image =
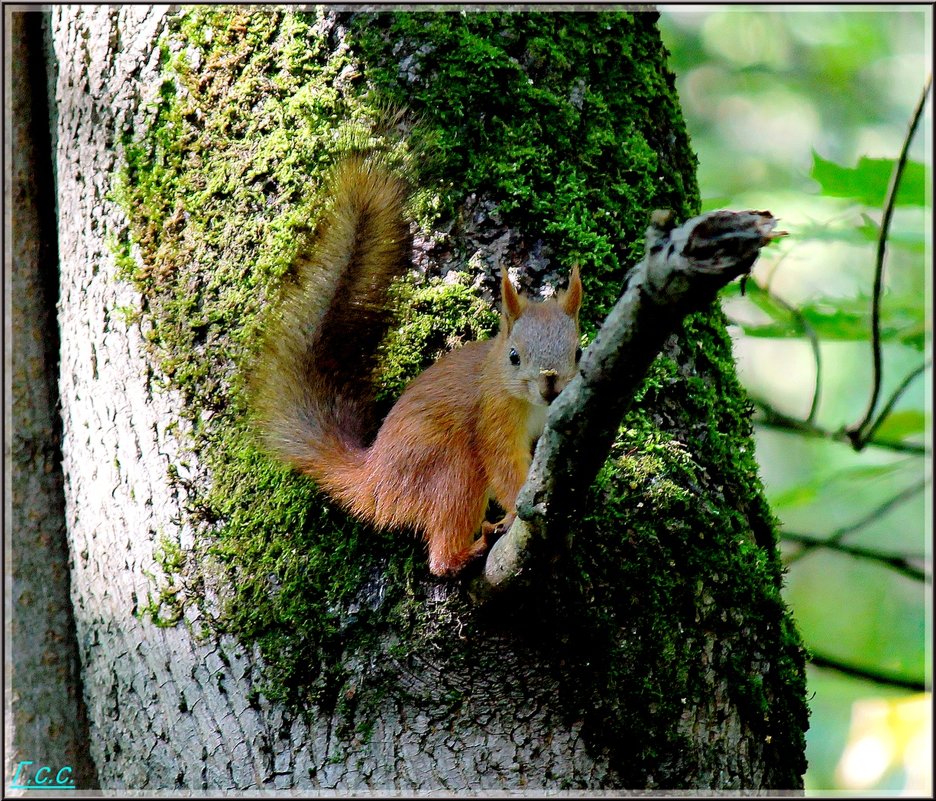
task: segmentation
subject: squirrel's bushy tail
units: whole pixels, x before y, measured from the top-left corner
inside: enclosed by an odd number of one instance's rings
[[[330,203],[311,243],[296,259],[296,283],[285,291],[278,315],[268,328],[265,344],[249,381],[253,411],[267,448],[348,503],[362,477],[366,441],[374,425],[373,379],[377,348],[393,318],[388,300],[389,285],[408,270],[412,242],[404,211],[408,195],[407,183],[370,155],[345,156],[331,176]]]

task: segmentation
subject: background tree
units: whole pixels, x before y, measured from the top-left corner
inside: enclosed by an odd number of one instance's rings
[[[483,293],[500,263],[536,287],[577,259],[586,278],[588,334],[609,309],[640,252],[650,209],[664,206],[687,218],[699,205],[691,155],[652,14],[308,14],[201,7],[176,11],[128,7],[54,9],[56,167],[61,257],[60,327],[64,481],[75,616],[96,769],[104,788],[475,790],[652,787],[799,787],[806,719],[802,650],[782,601],[775,536],[753,461],[749,415],[718,308],[688,319],[655,362],[565,551],[535,587],[478,608],[457,585],[430,580],[419,545],[404,535],[363,530],[325,502],[310,485],[259,454],[246,421],[242,380],[260,335],[259,315],[287,274],[298,228],[314,222],[319,179],[344,142],[365,132],[390,146],[401,141],[424,159],[414,258],[420,273],[403,295],[407,319],[385,348],[387,397],[441,349],[491,329],[493,315]],[[411,116],[403,132],[380,130],[386,108],[404,107]]]
[[[70,766],[94,783],[94,767],[87,749],[88,729],[80,692],[79,661],[71,612],[59,442],[60,428],[56,408],[56,373],[58,341],[54,316],[57,276],[54,206],[48,201],[54,197],[48,122],[48,86],[45,79],[42,14],[9,14],[5,20],[11,43],[4,89],[11,102],[9,166],[11,216],[6,232],[10,262],[10,348],[4,331],[4,357],[10,376],[9,418],[10,516],[4,518],[6,574],[15,615],[6,628],[4,774],[12,782],[20,760]]]
[[[860,10],[768,9],[664,13],[661,21],[693,143],[699,155],[704,208],[752,204],[773,209],[791,235],[760,259],[743,298],[730,288],[723,294],[739,360],[739,373],[757,407],[754,438],[771,508],[778,514],[787,576],[785,591],[812,657],[808,673],[812,715],[807,741],[807,789],[858,789],[931,794],[931,620],[928,612],[932,567],[928,496],[931,479],[931,281],[926,252],[931,238],[931,99],[924,93],[932,67],[932,9],[904,6]],[[875,385],[879,401],[859,437],[849,433],[867,416]]]

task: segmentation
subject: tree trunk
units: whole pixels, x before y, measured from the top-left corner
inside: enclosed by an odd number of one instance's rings
[[[6,93],[11,103],[10,145],[11,211],[8,243],[11,314],[6,364],[11,368],[11,437],[9,446],[11,517],[5,520],[9,595],[4,605],[14,613],[7,634],[5,746],[5,775],[10,783],[27,784],[41,766],[50,766],[56,775],[64,768],[94,784],[94,768],[88,750],[88,725],[80,690],[78,652],[69,596],[69,574],[60,459],[56,385],[58,334],[54,316],[56,294],[55,193],[49,132],[49,87],[45,71],[43,15],[37,12],[5,12],[8,35]]]
[[[458,583],[431,580],[420,546],[407,534],[370,531],[349,521],[298,478],[257,452],[248,423],[243,388],[266,308],[287,271],[298,228],[312,221],[323,167],[362,130],[391,144],[402,136],[423,163],[428,196],[418,205],[414,262],[421,268],[400,333],[387,349],[386,393],[440,349],[481,328],[477,288],[491,286],[499,262],[536,286],[579,259],[586,277],[588,331],[607,312],[641,247],[649,209],[665,205],[684,218],[697,206],[693,164],[652,14],[346,14],[124,6],[54,8],[51,16],[56,65],[63,469],[74,610],[95,763],[102,788],[420,792],[651,788],[799,788],[804,765],[805,695],[801,646],[782,602],[774,533],[756,475],[748,416],[719,311],[693,317],[670,339],[592,492],[590,510],[538,587],[476,608]],[[381,108],[408,108],[398,126],[381,124]]]

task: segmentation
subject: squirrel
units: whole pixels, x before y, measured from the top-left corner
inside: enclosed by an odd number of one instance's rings
[[[499,333],[492,339],[468,343],[444,355],[407,385],[371,440],[375,411],[372,382],[378,345],[393,320],[389,286],[410,268],[411,238],[406,212],[409,184],[371,155],[346,155],[332,172],[331,201],[308,249],[295,260],[298,282],[286,294],[251,377],[254,413],[266,445],[272,453],[307,476],[351,514],[378,527],[415,529],[426,540],[430,573],[440,577],[455,577],[491,546],[516,517],[516,498],[530,468],[533,446],[543,430],[548,406],[575,375],[581,355],[578,318],[583,293],[577,265],[572,269],[567,289],[540,303],[519,295],[504,269],[501,274],[502,309]],[[507,514],[498,524],[484,520],[492,497]]]

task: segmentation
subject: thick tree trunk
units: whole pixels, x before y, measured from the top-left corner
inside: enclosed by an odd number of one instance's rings
[[[250,707],[252,659],[232,642],[199,643],[188,627],[158,628],[138,615],[152,588],[149,577],[160,572],[153,555],[162,535],[192,542],[182,494],[168,480],[169,468],[182,462],[181,433],[173,430],[182,400],[164,387],[148,361],[141,326],[127,323],[126,312],[140,307],[141,299],[133,287],[117,279],[115,259],[109,243],[128,223],[109,195],[120,164],[117,146],[122,133],[145,123],[150,92],[158,85],[156,40],[164,24],[165,7],[117,6],[54,10],[52,17],[58,76],[56,99],[58,120],[57,167],[59,210],[61,368],[60,385],[64,431],[63,450],[68,535],[72,557],[72,595],[92,730],[91,747],[102,789],[258,788],[273,778],[275,753],[284,751],[277,724]],[[227,693],[219,692],[220,671],[224,671]]]
[[[368,18],[352,15],[193,10],[182,16],[159,7],[56,7],[51,14],[56,61],[63,465],[73,601],[95,761],[102,788],[391,792],[801,786],[805,713],[800,646],[781,602],[773,531],[749,457],[727,457],[752,446],[719,315],[692,322],[673,338],[594,493],[592,508],[570,547],[536,589],[476,609],[458,585],[431,581],[421,553],[406,535],[362,531],[254,451],[245,424],[240,378],[258,333],[254,320],[287,264],[296,222],[282,223],[312,193],[301,175],[318,169],[336,139],[328,121],[409,93],[416,116],[450,113],[427,97],[446,79],[455,121],[434,140],[455,190],[449,229],[417,235],[417,264],[481,263],[491,253],[528,275],[551,270],[559,252],[588,251],[593,317],[607,310],[647,219],[643,210],[625,223],[612,208],[588,208],[590,192],[545,145],[526,166],[514,159],[490,182],[477,160],[492,136],[518,141],[539,118],[512,94],[488,98],[469,88],[480,75],[496,92],[505,75],[560,118],[586,110],[596,118],[620,101],[597,69],[589,80],[576,72],[590,52],[612,58],[620,95],[636,94],[634,118],[622,119],[613,178],[603,178],[604,164],[590,164],[596,192],[606,186],[616,202],[692,209],[694,178],[652,17],[453,14]],[[573,226],[584,213],[603,219],[610,233],[602,240],[586,226],[538,242],[552,212],[537,205],[547,195]],[[469,44],[475,60],[463,77],[469,99],[444,75],[453,38]],[[576,153],[603,139],[589,127],[589,140],[562,144]],[[634,240],[615,253],[600,255],[608,237]]]

